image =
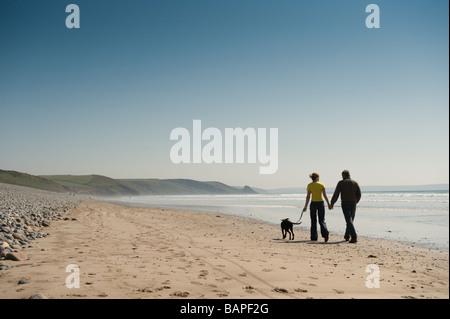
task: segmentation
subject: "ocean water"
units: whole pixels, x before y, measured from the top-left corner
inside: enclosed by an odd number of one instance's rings
[[[363,193],[363,197],[358,205],[354,223],[359,236],[397,240],[411,243],[428,248],[449,251],[449,191],[428,191],[398,192],[371,192]],[[305,202],[306,194],[259,194],[257,195],[218,195],[152,196],[122,197],[113,199],[117,202],[138,205],[212,212],[251,218],[279,225],[281,219],[288,218],[295,223],[300,217],[302,208]],[[337,202],[331,211],[326,208],[326,223],[331,233],[344,235],[345,229],[345,222],[339,202]],[[294,227],[309,230],[311,224],[309,210],[303,214],[301,225]]]

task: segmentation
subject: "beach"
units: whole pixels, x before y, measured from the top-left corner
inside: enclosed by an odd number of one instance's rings
[[[358,236],[406,242],[420,247],[449,251],[449,206],[448,191],[385,191],[383,192],[364,192],[362,200],[358,203],[355,221]],[[157,207],[171,209],[178,209],[220,213],[228,215],[255,219],[279,226],[281,219],[290,218],[291,222],[299,220],[307,193],[280,194],[219,195],[136,196],[125,196],[112,198],[113,202],[121,204]],[[346,226],[340,202],[337,202],[333,210],[326,209],[326,221],[328,229],[332,234],[344,234]],[[302,224],[295,227],[309,232],[310,226],[309,210],[301,220]]]
[[[310,242],[308,232],[294,227],[295,240],[282,239],[280,227],[252,219],[215,213],[148,207],[135,207],[99,201],[85,200],[64,212],[45,229],[46,237],[34,238],[17,250],[26,255],[26,261],[0,260],[0,298],[29,298],[34,295],[49,298],[96,298],[215,299],[219,298],[248,299],[277,298],[288,299],[373,298],[377,299],[426,298],[449,298],[449,251],[428,249],[390,240],[359,237],[357,245],[345,242],[342,235],[331,234],[328,242]],[[78,275],[79,289],[75,285],[74,274]]]

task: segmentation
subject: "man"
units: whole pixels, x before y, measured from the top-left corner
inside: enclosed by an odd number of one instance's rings
[[[339,195],[341,196],[341,205],[343,213],[345,218],[346,224],[346,231],[344,237],[345,240],[351,243],[357,243],[357,236],[355,228],[353,222],[355,217],[356,209],[356,204],[360,201],[361,195],[361,191],[359,186],[357,182],[351,179],[349,170],[344,170],[342,173],[342,180],[338,182],[334,193],[331,202],[331,208],[333,208],[334,204],[338,199]]]

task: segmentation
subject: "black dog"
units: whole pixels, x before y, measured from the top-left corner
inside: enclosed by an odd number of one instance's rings
[[[294,225],[301,224],[299,223],[293,223],[288,219],[290,218],[285,218],[287,219],[283,219],[281,223],[281,227],[283,239],[285,239],[288,232],[289,234],[289,240],[293,240],[294,240],[293,224]],[[292,239],[291,238],[291,233],[292,235]]]

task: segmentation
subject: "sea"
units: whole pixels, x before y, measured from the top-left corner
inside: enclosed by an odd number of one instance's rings
[[[365,192],[357,208],[354,224],[359,236],[395,240],[409,243],[426,248],[449,251],[449,191],[398,191],[380,192]],[[301,217],[301,224],[295,227],[309,231],[311,224],[309,210],[302,215],[302,210],[307,193],[301,194],[266,194],[244,195],[192,195],[170,196],[130,196],[115,198],[115,202],[134,205],[178,209],[183,209],[224,214],[249,218],[279,225],[282,219],[287,218],[294,222],[298,221]],[[332,210],[326,209],[326,222],[330,233],[344,236],[345,228],[345,220],[339,202],[337,202]]]

